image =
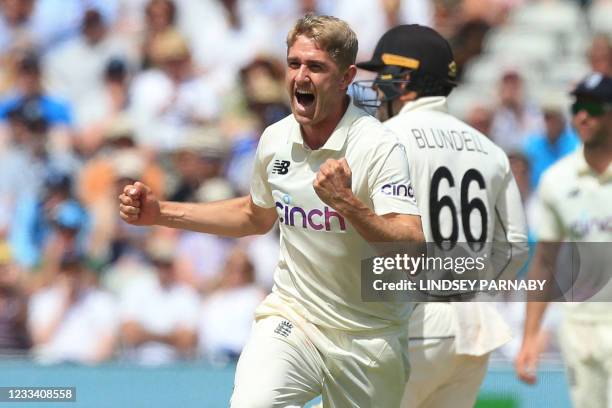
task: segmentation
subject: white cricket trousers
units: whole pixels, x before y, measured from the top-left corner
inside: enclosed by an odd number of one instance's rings
[[[612,408],[612,323],[608,321],[584,321],[571,319],[566,316],[563,321],[559,332],[561,349],[566,367],[566,373],[574,406],[578,408]]]
[[[408,348],[406,330],[383,333],[369,333],[365,335],[356,335],[346,332],[320,328],[303,321],[297,322],[278,316],[267,316],[256,321],[250,338],[240,357],[236,370],[234,390],[231,401],[231,408],[245,408],[302,407],[308,402],[321,394],[324,408],[399,408],[408,373],[407,353]]]

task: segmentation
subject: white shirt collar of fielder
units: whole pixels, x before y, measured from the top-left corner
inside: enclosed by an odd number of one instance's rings
[[[429,97],[424,97],[405,103],[400,110],[399,114],[417,110],[433,110],[448,113],[447,98],[442,96],[433,96]]]

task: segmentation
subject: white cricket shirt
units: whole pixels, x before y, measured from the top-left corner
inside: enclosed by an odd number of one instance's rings
[[[272,297],[277,297],[311,323],[329,328],[353,331],[391,328],[405,324],[412,308],[409,303],[375,302],[362,302],[361,297],[361,279],[360,264],[366,242],[345,218],[321,201],[314,191],[313,183],[321,165],[328,159],[346,159],[352,172],[352,189],[357,198],[379,215],[390,213],[419,214],[413,197],[409,195],[410,177],[404,151],[394,135],[384,128],[382,124],[351,103],[341,120],[323,147],[313,151],[304,144],[299,125],[292,115],[268,127],[263,134],[258,145],[251,188],[252,201],[260,207],[277,209],[280,225],[280,255],[275,274]],[[281,313],[273,305],[272,299],[266,299],[257,311],[257,316]],[[389,191],[401,191],[397,196]]]
[[[489,243],[495,242],[494,253],[486,255],[500,260],[493,262],[497,265],[505,264],[502,259],[510,259],[507,268],[518,268],[524,259],[511,259],[512,249],[519,245],[525,254],[527,238],[525,221],[519,192],[510,169],[509,160],[504,152],[483,134],[447,113],[446,97],[424,97],[404,105],[398,114],[384,123],[400,138],[405,145],[426,241],[431,242],[471,242],[479,240]],[[424,303],[422,322],[412,321],[410,327],[415,329],[419,336],[432,337],[456,335],[456,351],[461,354],[482,355],[498,347],[510,339],[509,328],[495,310],[485,303],[464,302],[447,304]]]
[[[585,160],[583,148],[579,148],[572,154],[564,158],[549,168],[542,177],[538,192],[538,221],[536,225],[538,241],[551,241],[612,242],[612,163],[603,174],[598,174],[593,171]]]
[[[567,306],[568,317],[584,320],[612,320],[612,302],[612,284],[606,281],[612,274],[612,251],[608,251],[605,243],[612,243],[612,163],[602,174],[598,174],[589,166],[584,157],[584,149],[580,149],[551,166],[542,176],[537,195],[537,212],[536,233],[539,241],[548,242],[560,242],[565,241],[576,242],[579,256],[572,259],[576,291],[589,287],[599,291],[598,295],[590,299],[598,302],[574,303]]]

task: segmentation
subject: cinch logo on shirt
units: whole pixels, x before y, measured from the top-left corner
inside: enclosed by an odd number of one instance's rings
[[[335,230],[346,231],[346,223],[344,218],[337,212],[326,206],[322,209],[313,209],[308,212],[302,208],[285,205],[277,201],[275,206],[282,212],[282,217],[279,218],[280,222],[289,226],[295,227],[297,221],[297,226],[307,229],[312,229],[318,231],[322,230],[329,231]]]
[[[402,184],[397,184],[391,183],[393,184],[386,184],[381,187],[381,192],[386,195],[398,196],[414,198],[414,191],[412,185]]]
[[[590,218],[579,220],[574,222],[569,225],[569,229],[572,235],[576,237],[582,238],[593,232],[609,233],[612,232],[612,217],[606,217],[604,218]]]
[[[273,165],[272,174],[276,174],[283,175],[287,174],[289,170],[290,162],[286,160],[275,160]]]

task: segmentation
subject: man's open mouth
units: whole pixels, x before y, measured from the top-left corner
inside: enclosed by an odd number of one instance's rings
[[[312,105],[313,104],[315,100],[315,96],[313,92],[302,90],[296,90],[294,94],[298,103],[302,106],[304,107],[308,107]]]

